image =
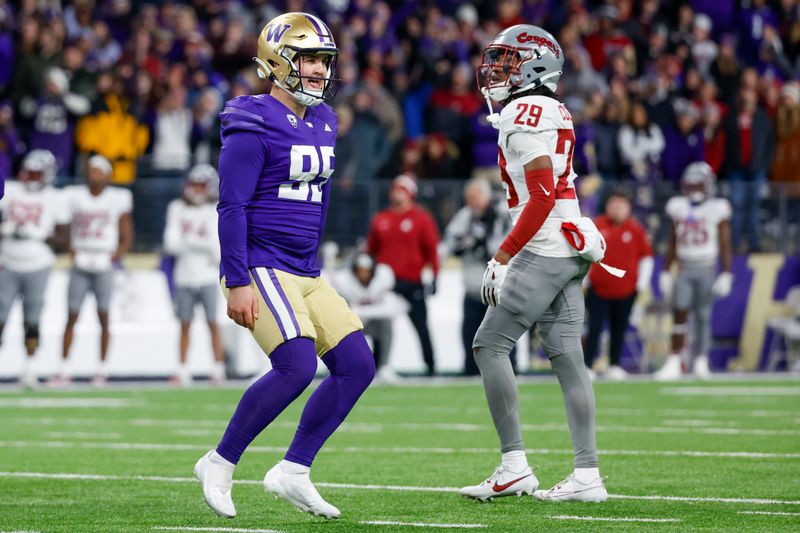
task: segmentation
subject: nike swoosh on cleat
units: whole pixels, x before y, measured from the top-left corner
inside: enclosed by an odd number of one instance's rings
[[[501,492],[507,489],[519,481],[526,478],[532,474],[529,474],[513,480],[507,483],[498,486],[497,482],[493,485],[492,490],[495,492]]]
[[[550,194],[550,191],[549,191],[540,183],[539,182],[540,187],[547,196],[551,195]]]

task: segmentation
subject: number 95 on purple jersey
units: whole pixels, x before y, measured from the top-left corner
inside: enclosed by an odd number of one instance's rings
[[[338,118],[327,104],[307,108],[304,118],[300,118],[276,99],[268,95],[238,97],[228,102],[220,115],[222,127],[221,134],[223,147],[220,158],[220,243],[222,256],[221,269],[230,286],[249,283],[248,268],[261,266],[280,269],[300,276],[319,276],[317,255],[329,198],[329,181],[335,169],[334,150]],[[233,233],[243,230],[246,223],[246,239]]]

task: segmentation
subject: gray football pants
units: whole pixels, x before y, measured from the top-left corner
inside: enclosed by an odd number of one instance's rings
[[[24,322],[25,326],[38,326],[44,303],[44,298],[47,282],[50,272],[50,267],[30,272],[19,272],[0,267],[0,324],[4,324],[7,320],[10,311],[16,297],[20,296],[22,300]]]
[[[672,307],[677,310],[690,312],[692,325],[691,346],[691,354],[692,358],[702,354],[707,355],[711,344],[712,335],[711,328],[711,317],[714,298],[711,288],[717,276],[716,265],[703,265],[681,264],[675,280]],[[675,328],[677,333],[680,328]]]
[[[473,352],[482,377],[490,411],[500,439],[502,453],[524,449],[519,414],[518,388],[509,357],[510,351],[522,334],[538,322],[544,349],[562,388],[570,433],[573,441],[576,468],[597,467],[597,456],[595,434],[595,401],[591,382],[583,360],[581,337],[584,315],[584,300],[581,283],[589,268],[589,262],[579,258],[549,258],[522,251],[511,261],[500,296],[498,306],[489,308],[476,334],[473,344]]]

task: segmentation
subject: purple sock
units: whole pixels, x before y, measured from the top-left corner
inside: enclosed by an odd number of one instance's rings
[[[347,336],[338,345],[323,356],[322,360],[330,371],[330,375],[323,381],[310,397],[303,411],[295,437],[285,456],[286,460],[310,467],[316,455],[325,442],[341,424],[372,380],[375,374],[374,357],[362,332],[358,331]]]
[[[294,338],[282,344],[270,354],[271,370],[251,385],[243,395],[216,450],[218,454],[233,464],[237,464],[243,452],[265,427],[275,419],[282,411],[306,389],[313,379],[317,368],[317,359],[314,341],[307,338]]]

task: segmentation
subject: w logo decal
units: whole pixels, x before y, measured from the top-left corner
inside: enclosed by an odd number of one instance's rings
[[[289,28],[292,26],[288,24],[270,24],[266,29],[266,42],[278,42]]]

